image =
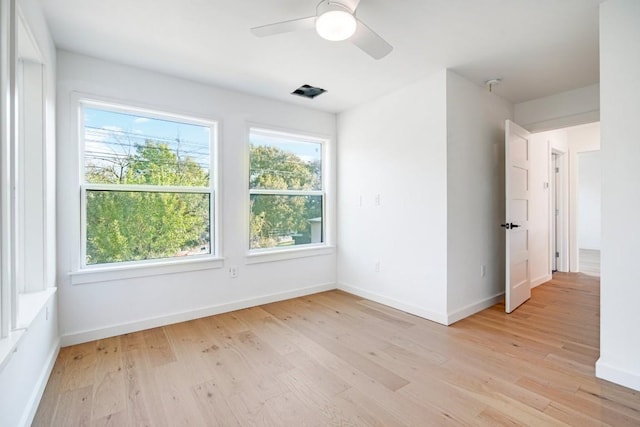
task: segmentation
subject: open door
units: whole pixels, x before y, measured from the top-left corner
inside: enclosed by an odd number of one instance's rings
[[[505,306],[506,312],[510,313],[531,297],[529,258],[529,180],[530,145],[530,133],[507,119],[505,129],[505,156],[506,222],[501,226],[505,228],[506,242],[506,277]]]

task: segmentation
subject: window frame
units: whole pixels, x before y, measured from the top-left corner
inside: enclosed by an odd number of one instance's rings
[[[330,197],[328,193],[330,164],[329,157],[329,147],[331,140],[328,136],[315,134],[311,132],[278,128],[271,126],[256,124],[249,124],[247,128],[246,159],[246,171],[245,175],[247,192],[246,200],[247,206],[246,210],[247,214],[245,225],[246,235],[245,242],[247,249],[246,263],[250,264],[329,254],[333,253],[333,248],[328,241],[330,234],[328,225],[330,222],[327,217],[329,210]],[[283,136],[288,140],[298,141],[302,143],[308,143],[321,144],[321,190],[284,190],[250,189],[251,161],[251,137],[254,132],[268,136]],[[320,196],[322,201],[322,235],[321,242],[280,247],[262,248],[252,249],[250,225],[251,221],[251,195],[316,196]]]
[[[78,263],[71,275],[71,284],[79,284],[149,276],[186,271],[193,271],[222,267],[223,260],[220,255],[220,225],[219,192],[218,184],[220,174],[219,165],[219,120],[199,117],[191,114],[183,114],[156,108],[141,107],[131,102],[116,102],[95,96],[78,96],[76,100],[78,154],[77,165],[80,203]],[[165,120],[206,127],[210,129],[209,164],[209,185],[205,187],[145,185],[131,184],[99,184],[87,182],[85,178],[85,156],[84,112],[86,107],[154,119]],[[87,264],[86,254],[87,250],[87,191],[144,192],[151,193],[204,194],[209,195],[209,253],[175,257],[94,264]]]

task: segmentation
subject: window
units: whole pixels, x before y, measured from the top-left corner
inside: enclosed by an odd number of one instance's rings
[[[323,162],[325,140],[304,136],[253,128],[250,131],[250,160],[249,183],[250,213],[250,250],[281,249],[302,245],[316,245],[324,243],[325,205]]]
[[[81,104],[82,118],[81,146],[83,150],[82,163],[82,267],[119,263],[143,262],[149,260],[212,257],[216,253],[214,220],[215,204],[213,158],[217,124],[200,120],[91,102],[84,100]]]

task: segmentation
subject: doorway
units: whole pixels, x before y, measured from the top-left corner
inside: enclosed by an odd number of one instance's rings
[[[577,234],[578,256],[578,270],[586,275],[600,276],[600,246],[601,224],[601,173],[600,150],[579,152],[577,156],[578,172],[577,193]]]
[[[551,171],[550,175],[551,199],[551,219],[550,223],[551,227],[551,272],[554,273],[558,271],[559,245],[559,235],[558,231],[559,221],[559,180],[558,178],[559,170],[558,158],[559,154],[556,152],[552,152],[551,157]]]

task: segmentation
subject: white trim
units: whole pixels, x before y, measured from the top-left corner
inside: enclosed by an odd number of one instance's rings
[[[18,327],[12,331],[8,337],[0,339],[0,373],[13,355],[16,351],[22,339],[33,323],[34,320],[47,305],[51,298],[56,292],[58,288],[52,287],[39,292],[25,293],[18,295],[19,307],[19,316],[17,320]]]
[[[523,127],[533,133],[536,133],[554,130],[562,129],[575,126],[587,124],[600,121],[600,109],[562,117],[530,123],[526,125],[523,125]]]
[[[220,145],[221,121],[214,118],[204,118],[199,114],[177,113],[171,108],[152,108],[139,103],[112,99],[97,95],[75,92],[71,94],[71,111],[76,111],[71,116],[72,124],[70,128],[75,129],[78,159],[76,159],[77,177],[80,190],[80,202],[79,229],[77,254],[70,275],[72,284],[90,283],[187,271],[193,271],[223,267],[220,253],[221,243],[221,232],[220,228],[222,211],[218,191],[221,173],[220,166]],[[209,187],[129,185],[86,183],[84,175],[84,123],[83,112],[86,107],[127,114],[134,114],[160,120],[170,120],[192,125],[210,128],[209,153]],[[134,191],[208,194],[210,211],[209,219],[210,253],[204,256],[197,255],[188,261],[176,256],[161,259],[92,265],[86,265],[86,192],[92,190],[115,191]]]
[[[18,296],[18,317],[17,328],[29,328],[33,321],[47,304],[52,295],[56,294],[57,288],[55,287],[51,287],[43,290],[34,292],[22,293]]]
[[[254,264],[287,260],[292,259],[316,256],[331,255],[335,252],[335,247],[323,244],[319,244],[315,245],[312,244],[308,245],[303,245],[295,246],[285,249],[281,249],[277,248],[273,249],[263,249],[253,250],[246,255],[245,262],[246,265]]]
[[[569,253],[571,251],[569,240],[569,150],[564,151],[553,147],[549,156],[549,163],[552,163],[551,153],[556,153],[560,169],[560,173],[556,175],[557,183],[557,192],[558,204],[556,207],[559,211],[558,225],[556,232],[558,243],[557,249],[560,254],[556,266],[558,272],[570,272]]]
[[[327,188],[330,182],[329,172],[333,166],[330,157],[330,145],[333,139],[327,135],[321,135],[306,131],[292,130],[248,122],[246,128],[247,136],[245,152],[245,186],[248,190],[246,199],[245,241],[249,252],[245,260],[246,264],[275,261],[310,256],[314,256],[308,251],[317,247],[325,247],[330,248],[333,243],[330,237],[334,234],[329,231],[333,223],[328,216],[328,212],[333,212],[335,196],[329,197]],[[251,216],[251,205],[250,200],[252,195],[318,196],[322,198],[322,242],[311,246],[297,247],[285,250],[278,248],[251,249],[251,234],[250,230]],[[250,150],[252,134],[270,137],[280,137],[296,142],[311,144],[319,144],[321,148],[321,190],[289,190],[255,189],[250,188],[251,158]],[[304,251],[295,256],[294,251]],[[274,254],[270,257],[267,253]]]
[[[12,120],[11,100],[14,92],[11,85],[12,77],[12,69],[14,62],[14,51],[13,46],[15,39],[15,12],[11,7],[16,2],[0,1],[0,8],[0,367],[5,358],[3,349],[3,341],[12,339],[10,323],[11,323],[11,264],[12,260],[10,248],[11,231],[10,186],[10,155]]]
[[[324,196],[324,192],[321,190],[281,190],[259,189],[250,189],[250,195],[273,195],[296,196]]]
[[[614,367],[601,357],[596,361],[595,370],[596,377],[630,388],[635,390],[640,391],[640,372],[631,372]]]
[[[28,401],[25,410],[18,425],[26,427],[31,425],[36,413],[42,397],[50,376],[53,370],[60,348],[60,339],[58,338],[47,356],[46,364],[40,376],[33,389],[33,391]]]
[[[69,273],[70,281],[71,285],[76,285],[110,281],[122,280],[134,278],[147,277],[184,272],[188,272],[212,269],[218,269],[224,266],[224,258],[199,257],[195,256],[193,259],[173,258],[149,261],[141,261],[129,263],[117,263],[86,268],[78,271]]]
[[[149,318],[143,320],[112,325],[107,327],[65,334],[61,338],[61,343],[63,347],[124,334],[186,321],[257,306],[327,291],[336,289],[335,283],[326,283],[279,293],[265,295],[258,297],[203,307],[198,309]]]
[[[450,325],[458,321],[477,313],[490,307],[504,300],[504,292],[501,292],[492,296],[481,300],[449,313],[447,316],[447,325]]]
[[[170,193],[185,193],[206,194],[210,194],[211,189],[207,187],[175,186],[150,185],[122,184],[101,184],[85,183],[81,185],[83,191],[101,191],[124,192],[147,192]]]
[[[447,326],[447,315],[444,313],[439,313],[432,311],[423,309],[423,308],[387,297],[377,293],[372,292],[344,283],[338,283],[338,289],[370,300],[423,318]]]
[[[18,346],[25,334],[26,330],[24,329],[17,329],[9,332],[8,336],[0,339],[0,372],[3,370],[15,352]]]
[[[534,288],[548,282],[553,279],[552,278],[552,274],[547,274],[531,280],[531,288]]]

